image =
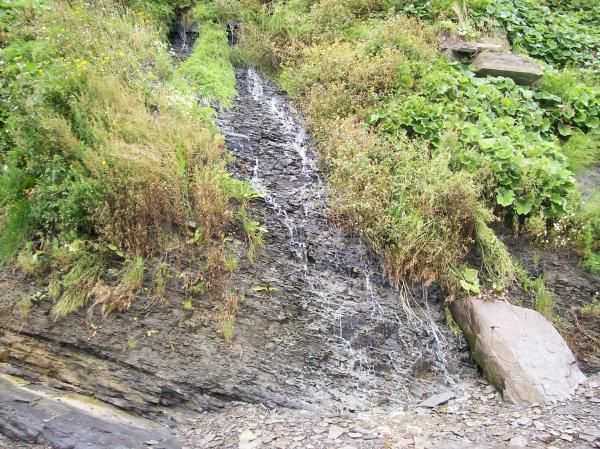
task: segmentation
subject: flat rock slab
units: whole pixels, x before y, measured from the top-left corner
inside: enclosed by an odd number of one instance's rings
[[[513,79],[516,83],[526,85],[531,84],[543,76],[543,71],[542,67],[525,57],[506,51],[497,52],[491,51],[483,51],[477,55],[473,62],[474,70],[478,75],[485,76],[503,76]]]
[[[10,437],[33,443],[48,444],[57,449],[145,449],[149,447],[156,449],[181,449],[181,446],[166,428],[148,420],[127,414],[115,408],[96,401],[78,396],[67,395],[36,385],[31,385],[9,376],[1,375],[0,380],[0,432]]]
[[[474,357],[490,381],[503,392],[504,399],[514,403],[541,403],[565,399],[570,396],[585,377],[578,367],[574,357],[563,338],[553,326],[537,311],[516,306],[503,301],[485,301],[477,299],[466,299],[453,302],[451,310],[454,318],[463,331],[469,343]]]
[[[455,393],[451,391],[447,391],[431,396],[418,404],[417,406],[427,408],[433,408],[439,405],[443,404],[456,397]]]

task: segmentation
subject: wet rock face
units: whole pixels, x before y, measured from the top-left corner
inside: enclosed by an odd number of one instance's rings
[[[336,399],[352,409],[388,402],[402,402],[401,385],[421,391],[425,383],[418,380],[421,374],[429,373],[441,383],[455,377],[460,369],[458,348],[443,323],[443,310],[440,294],[432,290],[429,297],[422,298],[420,290],[411,292],[418,300],[409,299],[407,294],[399,294],[381,277],[382,261],[372,255],[360,241],[330,226],[326,191],[315,161],[314,146],[302,125],[302,120],[278,89],[251,68],[237,70],[239,96],[232,109],[221,115],[220,122],[228,149],[237,158],[231,170],[237,177],[250,180],[263,195],[254,208],[254,216],[268,228],[265,247],[253,265],[244,266],[234,282],[246,298],[245,305],[259,308],[259,313],[271,319],[270,329],[279,334],[278,343],[271,346],[273,358],[304,360],[303,368],[284,382],[312,384],[316,387],[309,401],[323,404]],[[271,294],[253,292],[255,285],[272,288]]]
[[[98,315],[79,313],[54,323],[49,316],[50,301],[37,301],[26,322],[20,320],[18,307],[0,317],[0,371],[34,380],[49,381],[53,386],[83,393],[137,413],[146,413],[172,406],[212,410],[239,401],[315,409],[366,409],[377,404],[400,404],[445,390],[443,384],[474,374],[471,367],[462,364],[461,359],[468,356],[446,330],[441,297],[433,290],[423,298],[420,289],[412,292],[418,300],[397,292],[381,276],[381,261],[371,255],[361,242],[329,225],[327,195],[315,162],[313,147],[299,119],[289,107],[282,93],[252,70],[241,69],[237,72],[239,96],[233,107],[219,118],[229,151],[237,158],[231,169],[236,177],[250,180],[264,196],[253,203],[250,214],[268,228],[264,248],[258,250],[253,264],[243,263],[229,286],[243,296],[235,323],[233,347],[225,345],[214,312],[216,305],[209,297],[196,302],[192,311],[181,310],[184,293],[171,284],[162,303],[140,295],[127,313],[110,315],[104,322]],[[28,283],[5,271],[0,271],[0,308],[10,311],[10,303]]]
[[[26,385],[3,375],[0,379],[0,432],[14,438],[32,443],[51,444],[54,449],[103,449],[110,448],[145,449],[150,446],[156,449],[179,449],[183,446],[175,439],[167,429],[148,420],[125,414],[113,408],[100,403],[74,396],[68,396],[39,385]]]
[[[191,18],[188,11],[182,10],[178,12],[178,16],[175,22],[175,27],[172,29],[169,37],[172,45],[172,51],[179,59],[185,59],[191,55],[196,40],[200,31],[200,27],[198,23],[194,22]]]
[[[485,301],[477,299],[455,301],[452,305],[452,312],[455,319],[467,337],[474,356],[490,381],[503,391],[504,399],[514,403],[541,403],[569,398],[585,377],[579,369],[572,353],[558,331],[537,311],[520,307],[501,301]]]

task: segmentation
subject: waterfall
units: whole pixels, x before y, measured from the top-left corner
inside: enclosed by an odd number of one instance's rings
[[[298,353],[307,358],[302,377],[322,386],[317,394],[320,398],[324,395],[356,410],[377,404],[407,402],[411,389],[435,390],[438,385],[456,382],[459,377],[455,343],[443,324],[443,308],[439,295],[421,295],[420,288],[395,290],[382,277],[382,261],[371,253],[360,240],[332,226],[328,219],[329,213],[328,197],[316,160],[314,145],[305,129],[301,115],[294,111],[283,92],[251,67],[236,69],[239,95],[232,109],[221,114],[219,122],[228,149],[237,159],[231,168],[235,177],[249,180],[262,195],[262,205],[255,207],[255,213],[268,230],[265,248],[260,252],[254,264],[245,267],[236,279],[250,301],[257,300],[250,290],[250,285],[263,283],[275,287],[271,307],[288,305],[295,308],[295,314],[284,329],[288,333],[271,356],[280,353],[286,357]]]

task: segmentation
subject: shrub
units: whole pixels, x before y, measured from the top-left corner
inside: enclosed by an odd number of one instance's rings
[[[570,71],[556,72],[547,72],[540,81],[540,89],[534,96],[540,103],[551,123],[551,130],[563,137],[568,137],[579,130],[585,133],[592,132],[600,128],[600,87],[596,87],[590,83],[581,82],[576,71]]]
[[[348,119],[330,124],[333,132],[322,144],[328,150],[324,158],[331,171],[329,178],[335,191],[334,202],[337,221],[358,233],[369,241],[377,252],[385,255],[387,274],[396,282],[408,279],[428,284],[448,275],[467,251],[473,238],[477,219],[486,215],[479,201],[476,189],[468,174],[461,172],[452,172],[449,167],[450,157],[445,154],[430,155],[423,147],[403,141],[392,144],[364,130],[356,120]]]

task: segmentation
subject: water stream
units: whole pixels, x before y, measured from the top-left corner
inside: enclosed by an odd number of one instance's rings
[[[308,401],[336,401],[351,409],[365,408],[376,404],[406,402],[412,393],[439,390],[443,384],[457,382],[460,365],[457,345],[443,323],[443,309],[439,293],[433,291],[425,295],[418,289],[397,292],[381,276],[381,260],[373,255],[361,241],[332,226],[328,219],[329,211],[326,188],[316,163],[315,147],[303,125],[303,121],[277,87],[252,68],[238,68],[236,72],[239,95],[231,109],[220,114],[219,123],[229,151],[237,158],[231,169],[235,177],[249,180],[262,194],[252,213],[269,229],[265,245],[254,263],[244,266],[233,282],[246,298],[246,308],[273,315],[273,333],[266,336],[279,341],[265,357],[259,350],[255,355],[273,365],[273,357],[305,359],[295,379],[285,379],[295,384],[301,377],[303,393]],[[273,293],[266,299],[252,290],[255,285],[267,285]],[[311,385],[315,391],[306,392],[307,385]]]

